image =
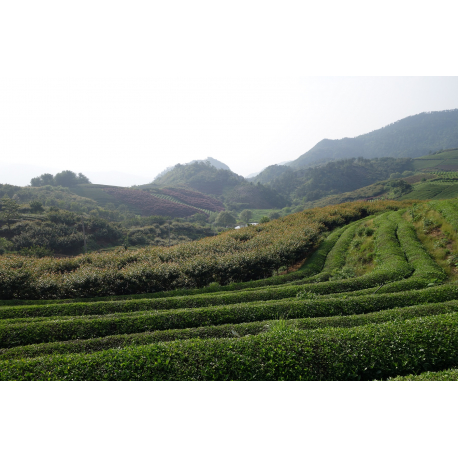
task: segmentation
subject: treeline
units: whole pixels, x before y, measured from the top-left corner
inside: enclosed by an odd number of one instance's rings
[[[36,187],[44,186],[48,185],[55,186],[72,187],[81,184],[87,184],[91,183],[89,179],[82,173],[77,174],[69,170],[65,170],[53,176],[52,174],[46,173],[39,176],[31,179],[31,186]]]

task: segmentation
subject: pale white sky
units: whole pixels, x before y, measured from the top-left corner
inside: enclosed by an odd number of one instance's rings
[[[299,2],[232,2],[217,7],[217,2],[167,2],[166,6],[148,2],[79,2],[70,7],[62,2],[10,2],[0,10],[0,183],[24,185],[38,174],[69,169],[86,174],[92,181],[118,185],[144,184],[168,166],[211,156],[227,164],[235,172],[245,176],[274,163],[295,159],[324,138],[352,137],[374,130],[404,117],[422,112],[458,108],[458,77],[372,77],[368,75],[456,75],[451,47],[454,42],[452,16],[446,12],[449,2],[435,2],[435,12],[419,8],[413,13],[408,2],[385,2],[383,12],[362,2],[329,2],[322,6],[309,7]],[[365,75],[361,77],[320,77],[313,74]],[[440,27],[433,22],[434,15],[441,18]]]

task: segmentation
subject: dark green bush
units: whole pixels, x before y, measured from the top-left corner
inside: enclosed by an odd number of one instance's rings
[[[233,338],[259,334],[265,332],[269,332],[278,321],[261,321],[249,323],[231,324],[193,328],[146,332],[134,334],[113,335],[105,337],[61,342],[45,343],[5,349],[0,349],[0,360],[30,358],[53,354],[88,353],[101,351],[112,348],[121,348],[133,345],[145,345],[153,343],[196,338]],[[317,329],[329,327],[350,327],[361,326],[373,323],[383,323],[393,321],[401,321],[424,316],[431,316],[449,313],[458,312],[458,300],[449,302],[419,305],[359,315],[282,320],[287,327],[305,330]]]
[[[148,307],[145,303],[139,312],[127,313],[127,306],[124,314],[101,316],[68,316],[63,319],[53,317],[37,321],[27,319],[22,322],[9,323],[4,320],[0,325],[0,348],[5,348],[36,343],[89,338],[118,334],[170,329],[176,329],[233,323],[242,323],[275,319],[280,316],[291,318],[319,317],[368,313],[377,311],[426,303],[443,302],[458,299],[458,286],[448,285],[417,291],[343,298],[330,298],[318,300],[289,300],[215,306],[209,306],[202,308],[161,311],[144,311]],[[117,304],[106,304],[105,313],[112,307]],[[79,304],[70,304],[68,308],[73,308],[73,313],[77,312],[74,307]],[[129,304],[130,309],[135,307]],[[137,304],[137,309],[141,306]]]
[[[0,361],[0,379],[5,380],[366,380],[381,379],[418,372],[442,370],[458,364],[458,313],[445,315],[345,329],[328,328],[311,332],[294,330],[263,334],[237,339],[215,339],[179,341],[104,351],[88,355],[79,354],[19,360]]]

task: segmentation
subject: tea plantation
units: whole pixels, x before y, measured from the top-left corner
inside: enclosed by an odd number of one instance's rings
[[[428,202],[412,201],[357,202],[309,210],[254,227],[228,231],[218,236],[170,248],[156,247],[125,253],[94,254],[64,259],[32,259],[8,254],[0,258],[0,380],[458,380],[458,201],[451,199]]]

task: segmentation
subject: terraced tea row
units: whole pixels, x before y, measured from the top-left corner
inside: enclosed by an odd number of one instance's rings
[[[393,208],[404,208],[408,203],[377,203],[355,202],[325,209],[313,209],[262,225],[224,233],[219,236],[168,248],[162,247],[146,248],[127,253],[98,253],[66,260],[43,259],[35,260],[14,256],[3,256],[0,268],[0,298],[5,299],[44,299],[105,296],[147,293],[177,289],[203,287],[215,282],[222,285],[266,278],[279,269],[291,266],[307,257],[322,240],[326,232],[363,217]]]
[[[458,312],[442,315],[425,317],[399,322],[393,322],[349,328],[328,328],[311,331],[294,330],[283,332],[272,332],[236,339],[195,339],[129,347],[117,350],[106,350],[91,354],[56,355],[51,357],[0,361],[0,372],[3,380],[240,380],[369,380],[432,370],[445,369],[458,363]]]
[[[307,224],[294,229],[295,235],[316,225],[318,248],[311,246],[306,253],[307,260],[298,272],[250,281],[137,295],[61,300],[3,302],[0,308],[0,373],[3,380],[51,379],[78,380],[359,380],[385,379],[428,371],[433,372],[448,370],[458,366],[458,286],[437,263],[418,237],[418,221],[415,227],[403,212],[385,204],[381,212],[361,213],[361,207],[342,206],[334,213],[307,213]],[[338,273],[346,269],[363,244],[375,252],[369,268],[362,276],[336,280]],[[238,240],[240,254],[244,253],[244,245],[266,252],[257,235],[247,231],[251,238]],[[186,258],[196,247],[187,251],[165,252],[161,262]],[[223,249],[230,233],[210,249]],[[291,222],[287,219],[276,223],[286,231]]]

